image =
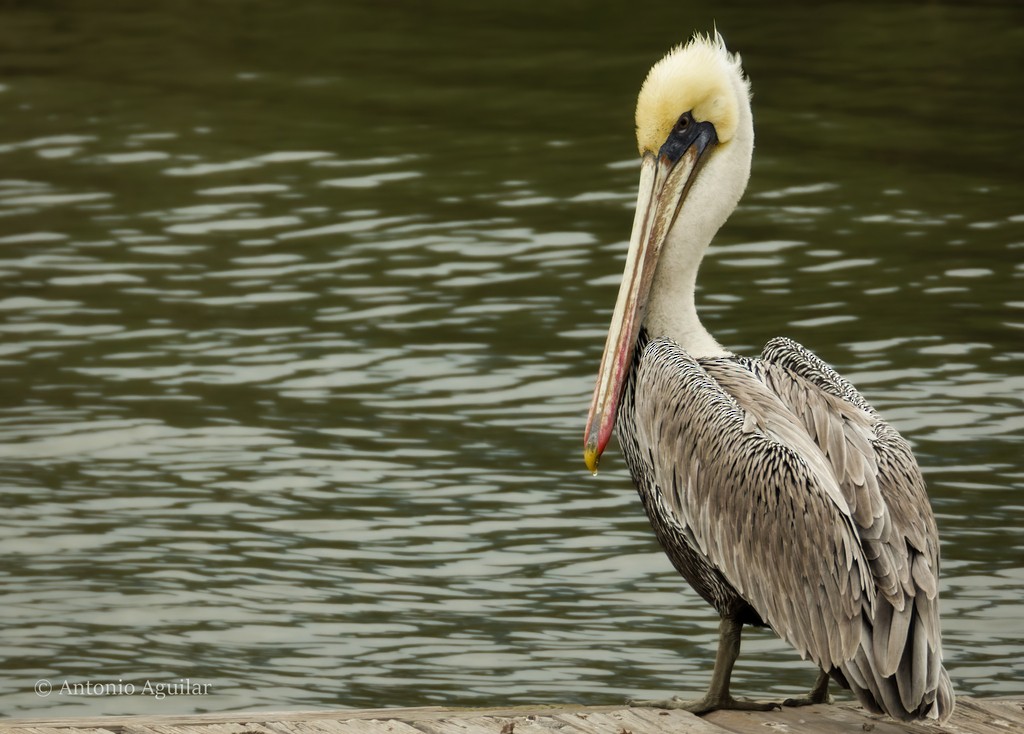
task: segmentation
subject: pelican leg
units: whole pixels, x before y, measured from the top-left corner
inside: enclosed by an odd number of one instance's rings
[[[646,706],[658,708],[686,710],[696,714],[701,714],[722,709],[755,710],[763,711],[780,708],[780,704],[775,702],[757,701],[732,698],[729,689],[732,670],[740,650],[742,623],[723,617],[720,624],[720,639],[713,673],[708,691],[701,699],[687,700],[676,697],[660,700],[628,700],[628,706]]]
[[[828,693],[830,678],[828,673],[821,669],[814,685],[806,697],[790,698],[783,701],[783,705],[793,707],[816,704],[826,703],[830,703],[830,697]]]

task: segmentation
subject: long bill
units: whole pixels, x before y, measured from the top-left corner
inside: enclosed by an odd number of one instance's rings
[[[600,457],[610,440],[622,391],[632,363],[634,351],[660,254],[698,168],[704,147],[695,145],[687,148],[675,162],[664,154],[645,153],[642,159],[637,205],[623,277],[618,294],[590,408],[585,437],[584,456],[587,467],[596,474]]]

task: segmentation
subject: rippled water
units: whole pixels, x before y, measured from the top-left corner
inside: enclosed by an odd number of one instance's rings
[[[635,3],[619,10],[531,3],[508,7],[253,2],[119,7],[113,3],[21,4],[0,9],[0,386],[2,641],[0,712],[14,716],[274,708],[577,701],[599,703],[705,687],[717,634],[714,614],[678,578],[657,548],[616,451],[591,478],[581,463],[582,428],[628,237],[637,168],[631,137],[631,105],[646,68],[672,43],[716,20],[753,77],[758,144],[749,192],[702,269],[700,302],[708,328],[734,350],[752,352],[777,333],[799,339],[848,375],[915,445],[942,528],[947,665],[961,693],[1020,693],[1024,667],[1021,433],[1024,218],[1020,186],[1020,11],[1012,5],[831,6],[812,18],[781,3],[722,12],[696,6],[652,30]],[[791,692],[811,684],[814,670],[767,633],[750,632],[734,680],[739,691]],[[174,681],[182,677],[210,684],[207,696],[36,696],[34,683]]]

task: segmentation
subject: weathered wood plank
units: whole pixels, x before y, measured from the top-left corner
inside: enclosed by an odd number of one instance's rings
[[[310,721],[291,721],[267,722],[266,727],[276,734],[423,734],[422,731],[403,722],[391,719],[319,719]]]
[[[866,730],[874,734],[904,734],[923,731],[908,724],[883,717],[871,716],[855,705],[846,704],[827,706],[812,706],[793,708],[758,713],[756,717],[762,731],[799,732],[803,734],[863,734]],[[721,711],[707,715],[706,720],[724,730],[720,734],[727,732],[738,734],[747,734],[753,730],[751,712]],[[937,734],[945,730],[932,726],[927,730]]]
[[[699,717],[684,711],[662,711],[650,709],[638,709],[626,708],[608,712],[596,712],[555,715],[555,719],[573,725],[584,734],[660,734],[671,731],[675,734],[722,734],[721,729],[709,724]]]
[[[644,722],[648,731],[662,733],[666,731],[675,731],[681,718],[685,716],[689,727],[686,731],[691,731],[695,734],[717,734],[716,727],[700,717],[684,712],[674,712],[648,708],[631,708],[626,710]],[[627,730],[632,730],[632,727],[626,726]]]
[[[416,728],[423,734],[500,734],[505,725],[499,722],[497,726],[483,724],[478,720],[482,717],[465,718],[451,718],[416,722]],[[483,717],[489,724],[491,720]]]
[[[957,700],[957,708],[955,712],[956,723],[965,734],[975,734],[979,732],[999,731],[1006,732],[1024,732],[1024,700],[994,700],[961,698]]]
[[[1019,734],[1024,731],[1024,701],[1017,699],[975,699],[960,697],[952,718],[943,727],[931,722],[898,722],[887,717],[870,715],[854,703],[786,709],[761,713],[756,717],[760,726],[777,727],[779,731],[799,732],[803,734],[861,734],[866,731],[876,734]],[[733,734],[748,734],[755,731],[750,712],[721,711],[710,714],[704,719]]]
[[[1007,734],[1024,732],[1024,697],[981,699],[960,697],[953,718],[945,725],[896,722],[888,718],[871,716],[852,703],[791,708],[766,712],[718,711],[701,718],[686,712],[616,706],[523,706],[483,709],[448,709],[439,707],[212,714],[13,720],[0,720],[0,734],[752,734],[773,731],[794,734],[961,734]]]

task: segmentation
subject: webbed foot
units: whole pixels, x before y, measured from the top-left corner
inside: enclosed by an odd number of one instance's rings
[[[823,671],[820,671],[814,686],[809,693],[805,696],[793,698],[789,698],[783,701],[783,706],[794,707],[827,703],[832,702],[828,692],[829,682],[829,675]]]

